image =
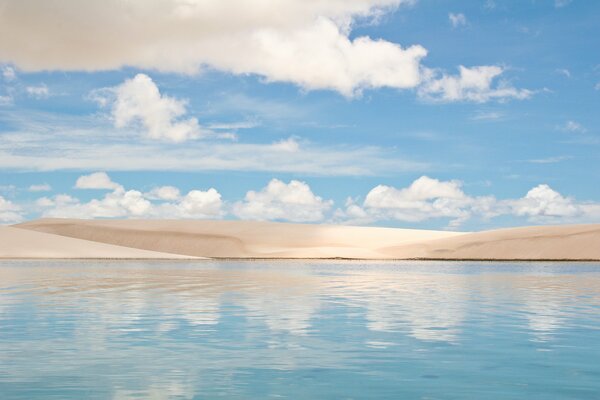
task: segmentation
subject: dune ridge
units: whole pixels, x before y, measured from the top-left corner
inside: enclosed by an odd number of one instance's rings
[[[298,224],[248,221],[165,220],[104,220],[40,219],[1,229],[25,231],[45,235],[27,238],[29,245],[20,243],[18,252],[6,250],[7,246],[14,246],[25,238],[12,238],[12,245],[7,245],[0,234],[0,258],[18,254],[21,259],[28,255],[52,258],[191,258],[198,257],[215,258],[266,259],[288,258],[325,259],[331,258],[388,260],[397,259],[484,260],[600,260],[600,225],[539,226],[476,232],[455,232],[407,229]],[[79,240],[77,250],[69,253],[70,240]],[[41,239],[45,241],[45,252],[33,249]],[[136,253],[128,257],[125,249],[135,252],[151,252],[157,255]],[[52,246],[60,247],[61,251],[50,252]],[[98,248],[99,245],[116,247]],[[90,251],[86,253],[86,246],[91,246]]]

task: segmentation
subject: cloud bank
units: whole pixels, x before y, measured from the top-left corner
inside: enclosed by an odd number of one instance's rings
[[[378,88],[413,89],[422,87],[419,93],[446,101],[464,100],[481,102],[496,99],[521,99],[529,97],[529,92],[518,90],[503,82],[493,89],[490,82],[505,71],[495,66],[461,67],[459,77],[443,75],[437,77],[421,63],[428,51],[418,43],[405,46],[379,38],[364,36],[352,37],[353,27],[360,21],[373,20],[402,6],[414,4],[416,0],[238,0],[231,2],[216,0],[179,0],[82,2],[77,0],[20,1],[0,0],[0,62],[11,63],[25,71],[57,70],[68,71],[87,71],[110,70],[126,67],[187,74],[196,74],[207,68],[240,75],[258,75],[268,82],[289,82],[307,90],[327,89],[336,91],[347,97],[359,96],[364,90]],[[139,75],[120,87],[121,95],[127,99],[126,110],[116,107],[119,123],[125,125],[137,119],[147,126],[151,137],[165,137],[178,141],[200,133],[194,118],[172,122],[186,112],[184,104],[169,98],[162,98],[149,81]],[[449,18],[454,27],[466,25],[465,14],[451,14]],[[152,105],[161,104],[156,115],[146,111],[143,95],[148,96]],[[48,95],[38,90],[31,95]]]
[[[473,219],[487,221],[499,216],[510,216],[524,222],[538,224],[588,222],[600,221],[600,203],[584,202],[563,195],[545,184],[541,184],[528,191],[523,197],[514,199],[498,199],[493,196],[473,196],[464,192],[461,182],[456,180],[444,181],[424,176],[420,177],[404,188],[398,188],[386,185],[377,185],[367,193],[364,199],[348,199],[344,208],[333,209],[334,201],[317,195],[306,182],[295,180],[286,182],[273,178],[262,190],[249,190],[241,201],[225,201],[217,189],[193,189],[184,194],[174,186],[156,187],[147,192],[124,188],[102,172],[79,177],[78,182],[89,182],[91,177],[107,176],[87,185],[95,188],[113,186],[112,190],[100,197],[83,202],[67,193],[37,198],[34,208],[44,217],[92,218],[162,218],[215,219],[231,217],[247,220],[266,220],[300,222],[322,222],[364,225],[380,222],[396,222],[407,223],[411,226],[426,221],[439,221],[447,224],[446,229],[458,229],[466,222]],[[0,197],[0,223],[18,222],[25,217],[24,208]]]
[[[11,1],[0,0],[0,61],[11,62],[26,71],[53,70],[83,70],[90,71],[116,69],[126,66],[170,72],[193,74],[207,67],[237,74],[257,74],[269,81],[292,82],[306,89],[333,89],[349,96],[365,88],[389,87],[412,88],[420,82],[420,61],[427,53],[423,46],[413,45],[405,48],[388,41],[366,37],[350,38],[353,23],[358,19],[372,19],[401,5],[413,3],[413,0],[269,0],[263,1],[239,0],[234,3],[217,0],[180,0],[132,1],[108,0],[100,3],[71,0],[51,0],[40,3],[34,0]]]

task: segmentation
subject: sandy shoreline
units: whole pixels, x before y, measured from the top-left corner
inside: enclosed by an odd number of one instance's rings
[[[324,225],[311,225],[246,221],[107,220],[43,219],[7,227],[0,227],[0,259],[28,259],[167,260],[217,259],[230,260],[320,259],[335,260],[421,260],[540,261],[600,261],[600,225],[543,226],[505,229],[472,233],[405,229]]]

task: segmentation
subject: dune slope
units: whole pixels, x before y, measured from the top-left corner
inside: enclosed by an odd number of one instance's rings
[[[132,251],[150,251],[159,254],[176,254],[185,257],[238,258],[337,258],[360,259],[420,259],[475,260],[600,260],[600,225],[543,226],[505,229],[472,233],[383,228],[296,224],[244,221],[123,220],[97,220],[43,219],[16,225],[18,229],[48,235],[44,238],[77,239],[96,244],[117,246],[123,253],[127,247]],[[20,243],[19,254],[27,254],[30,245],[33,257],[42,257],[36,242],[28,239],[22,244],[15,236],[13,243]],[[52,254],[53,242],[45,242],[44,254]],[[67,242],[56,244],[68,253]],[[7,254],[6,245],[0,244],[0,254]],[[101,257],[102,251],[98,249],[94,257]]]
[[[406,245],[400,245],[379,249],[382,253],[394,258],[454,259],[477,260],[600,260],[600,225],[594,225],[536,226],[532,227],[514,228],[480,232],[468,234],[456,237],[427,241]]]
[[[125,247],[67,237],[13,227],[0,227],[0,258],[100,258],[123,259],[182,259],[191,257]]]
[[[173,220],[93,220],[43,219],[17,225],[19,228],[99,242],[140,249],[194,256],[222,258],[349,258],[380,259],[392,257],[377,250],[378,248],[414,243],[419,241],[454,237],[462,234],[453,232],[401,229],[295,224],[248,221],[195,221]]]

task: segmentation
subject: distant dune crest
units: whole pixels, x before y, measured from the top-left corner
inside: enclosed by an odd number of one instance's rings
[[[164,220],[101,220],[41,219],[12,226],[0,228],[0,258],[11,258],[178,259],[213,258],[267,259],[288,258],[314,258],[377,259],[520,260],[600,260],[600,225],[575,225],[516,228],[470,233],[406,229],[295,224],[246,221]]]

